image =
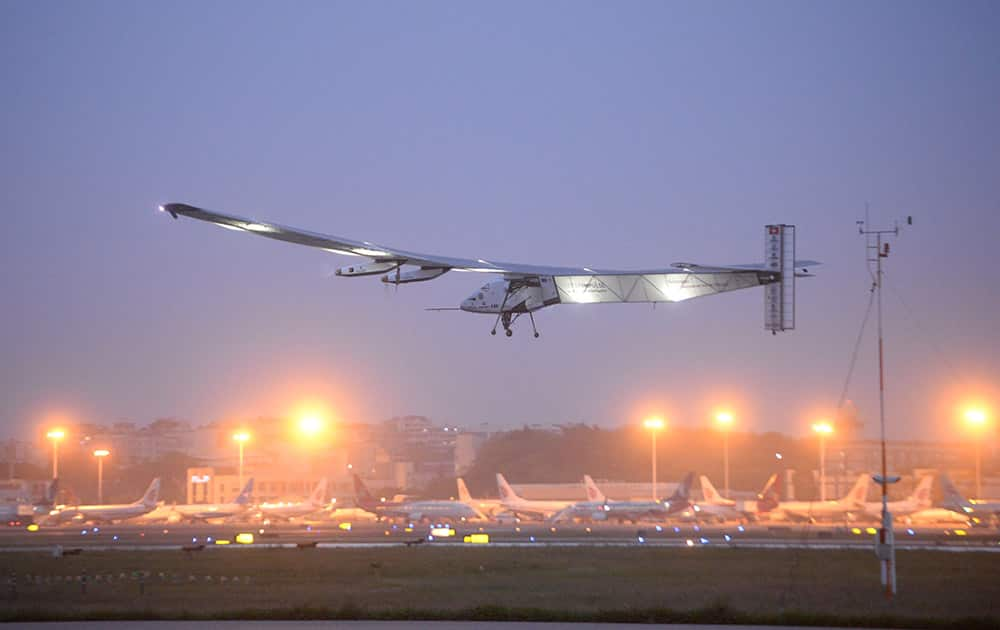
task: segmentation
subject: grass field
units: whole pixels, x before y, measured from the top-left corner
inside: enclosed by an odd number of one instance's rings
[[[903,552],[898,553],[900,595],[890,603],[881,595],[875,557],[866,551],[637,548],[467,548],[438,546],[418,548],[347,549],[239,549],[196,552],[91,552],[59,559],[40,553],[0,553],[0,574],[5,580],[0,619],[98,618],[105,617],[319,617],[388,618],[417,615],[425,617],[642,620],[749,621],[883,625],[942,625],[1000,627],[1000,556],[985,553]],[[17,574],[16,589],[11,585],[10,575]],[[86,587],[77,576],[87,575]]]

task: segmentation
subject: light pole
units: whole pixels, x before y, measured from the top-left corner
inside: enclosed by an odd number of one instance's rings
[[[734,419],[733,414],[726,411],[716,413],[716,421],[723,433],[724,476],[725,495],[726,499],[730,497],[729,453],[729,431]]]
[[[98,504],[103,504],[103,464],[104,458],[108,456],[111,452],[107,449],[98,449],[93,451],[93,455],[97,458],[98,466]]]
[[[985,427],[987,418],[985,410],[977,408],[972,408],[965,411],[964,417],[968,425],[976,432],[975,449],[975,469],[976,499],[982,499],[981,478],[981,447],[983,430]]]
[[[61,429],[53,429],[47,433],[46,437],[52,441],[53,450],[52,463],[52,475],[53,479],[58,478],[58,444],[65,436],[65,431]]]
[[[655,417],[646,419],[643,423],[643,426],[650,431],[652,439],[651,442],[651,457],[652,479],[652,499],[655,503],[658,499],[657,492],[657,476],[656,461],[657,457],[656,440],[657,432],[663,429],[666,423],[660,418]]]
[[[833,433],[833,427],[831,423],[825,420],[814,423],[812,426],[813,431],[818,434],[819,438],[820,468],[820,501],[826,501],[826,485],[825,462],[825,437]]]
[[[238,479],[239,479],[237,492],[242,492],[244,481],[244,445],[250,438],[250,434],[245,431],[239,431],[233,434],[233,439],[238,443],[238,463]]]

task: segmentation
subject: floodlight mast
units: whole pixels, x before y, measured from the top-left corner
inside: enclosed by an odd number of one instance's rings
[[[883,237],[898,236],[900,231],[897,223],[892,229],[868,229],[867,212],[866,208],[866,220],[857,222],[860,235],[866,236],[866,258],[871,272],[871,263],[875,265],[873,281],[877,299],[878,358],[879,368],[879,407],[880,429],[881,473],[873,478],[880,485],[882,506],[881,517],[882,524],[875,542],[875,550],[881,564],[881,582],[885,590],[885,596],[890,599],[897,593],[893,523],[888,507],[888,484],[898,482],[900,477],[888,477],[887,470],[885,404],[885,385],[882,301],[881,293],[883,280],[882,259],[888,257],[890,249],[887,242],[883,244]],[[907,216],[907,224],[912,226],[912,216]]]

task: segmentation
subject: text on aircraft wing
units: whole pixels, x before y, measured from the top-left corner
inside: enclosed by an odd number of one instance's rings
[[[337,254],[365,257],[376,262],[368,268],[358,265],[358,272],[344,275],[366,275],[390,271],[401,265],[415,265],[427,272],[421,279],[432,279],[449,270],[498,274],[510,277],[552,276],[559,279],[559,290],[565,302],[670,301],[763,284],[758,277],[760,268],[737,266],[720,267],[678,262],[667,268],[643,270],[619,270],[531,265],[423,254],[352,239],[305,230],[209,210],[181,203],[170,203],[159,207],[174,218],[182,216],[200,220],[236,231],[241,231],[281,241],[315,248]],[[622,277],[619,282],[608,281],[612,277]],[[598,294],[604,295],[603,299],[591,299]]]

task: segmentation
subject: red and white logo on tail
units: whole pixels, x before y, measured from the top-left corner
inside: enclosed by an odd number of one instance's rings
[[[596,485],[592,478],[588,475],[584,475],[584,485],[585,487],[587,500],[593,502],[603,502],[607,500],[605,496]]]

